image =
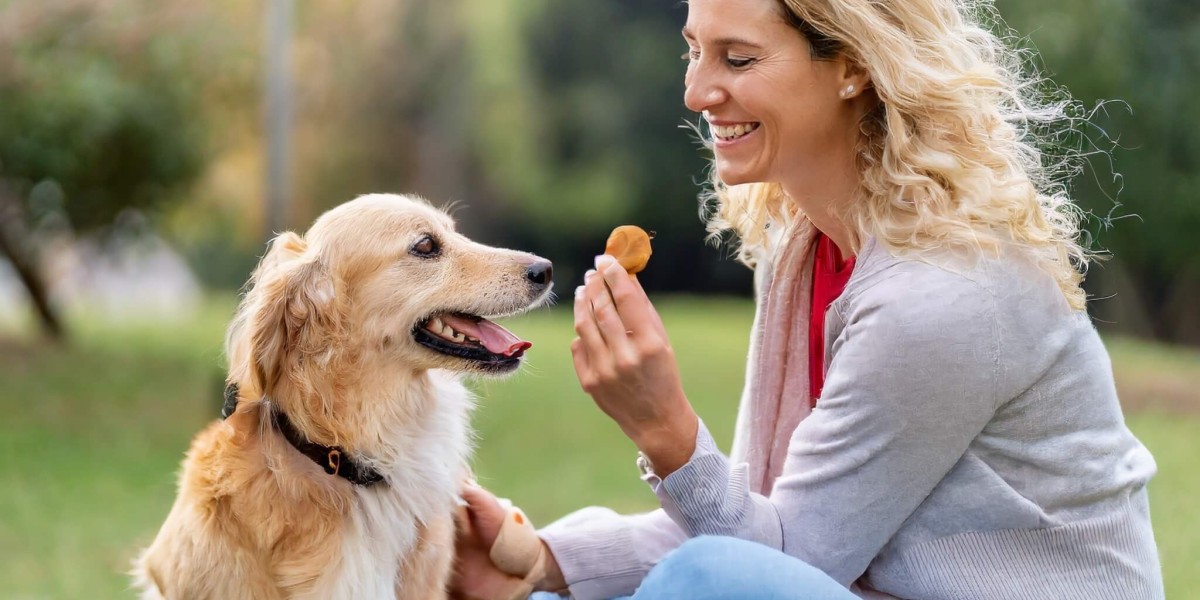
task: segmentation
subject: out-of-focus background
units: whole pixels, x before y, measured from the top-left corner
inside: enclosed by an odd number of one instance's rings
[[[531,250],[555,261],[558,292],[568,296],[615,224],[634,223],[657,232],[654,260],[642,280],[657,301],[678,350],[689,394],[721,443],[729,445],[752,313],[749,272],[705,241],[696,195],[706,174],[704,153],[684,125],[696,119],[682,105],[684,3],[625,0],[361,0],[350,2],[127,0],[0,0],[0,598],[131,598],[123,574],[139,546],[150,541],[174,497],[174,473],[191,436],[218,413],[223,373],[221,339],[236,298],[271,232],[305,228],[322,211],[364,192],[416,192],[453,209],[463,231],[486,243]],[[1109,347],[1130,426],[1156,454],[1161,473],[1151,486],[1155,524],[1170,598],[1200,597],[1200,474],[1200,249],[1200,5],[1193,0],[1000,0],[998,7],[1025,47],[1040,50],[1039,66],[1095,113],[1077,148],[1102,150],[1073,184],[1096,244],[1113,256],[1088,274],[1092,313]],[[565,305],[507,323],[536,346],[524,371],[510,380],[475,383],[483,399],[475,420],[482,437],[476,467],[482,483],[522,504],[541,523],[590,502],[627,510],[650,509],[655,501],[634,474],[631,446],[579,390],[570,366],[571,320]]]

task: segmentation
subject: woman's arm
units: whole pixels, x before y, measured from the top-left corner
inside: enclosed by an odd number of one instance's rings
[[[919,278],[896,277],[882,282],[848,304],[845,327],[834,343],[825,388],[815,410],[797,428],[791,438],[784,470],[768,498],[749,492],[744,465],[733,465],[716,450],[699,455],[655,487],[669,514],[690,534],[732,535],[765,543],[814,565],[845,585],[852,583],[955,464],[991,418],[1001,398],[1015,393],[1001,378],[1003,348],[991,293],[976,284],[953,274],[921,269]]]
[[[657,316],[641,288],[612,261],[602,257],[576,300],[576,329],[580,337],[572,347],[580,380],[591,397],[652,460],[661,482],[650,480],[666,512],[689,535],[732,535],[778,548],[815,566],[849,586],[957,462],[994,413],[999,401],[1019,393],[1012,385],[1000,372],[1020,362],[1020,349],[1001,349],[1001,330],[992,290],[963,277],[927,264],[905,261],[847,303],[846,313],[837,315],[846,325],[834,342],[824,392],[814,412],[798,426],[790,440],[786,465],[768,498],[750,491],[744,465],[730,465],[697,421],[681,390],[673,355]],[[659,450],[674,446],[675,454]]]
[[[574,367],[582,388],[656,466],[660,473],[668,473],[686,463],[693,454],[699,420],[684,393],[674,353],[661,320],[638,281],[610,256],[599,256],[596,261],[596,270],[585,274],[585,285],[576,290],[574,309],[575,329],[579,336],[571,345]]]

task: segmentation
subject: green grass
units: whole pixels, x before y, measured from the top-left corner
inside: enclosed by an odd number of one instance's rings
[[[0,551],[0,598],[130,598],[124,573],[137,549],[150,541],[173,501],[175,471],[191,436],[220,410],[221,340],[233,300],[215,301],[193,322],[153,326],[93,326],[80,329],[70,349],[53,348],[24,337],[0,339]],[[526,369],[511,379],[476,384],[481,400],[474,419],[481,438],[475,464],[479,480],[497,493],[515,499],[541,524],[586,504],[606,505],[625,512],[652,509],[656,500],[636,477],[633,446],[579,389],[572,372],[568,348],[572,335],[570,314],[560,308],[509,321],[506,325],[534,343]],[[1123,397],[1136,410],[1129,415],[1130,426],[1156,455],[1161,473],[1151,483],[1153,516],[1170,598],[1185,598],[1200,586],[1200,510],[1193,509],[1200,492],[1194,461],[1200,454],[1200,388],[1200,353],[1118,338],[1109,342]],[[688,394],[722,446],[728,448],[736,405],[740,393],[752,308],[746,301],[667,299],[659,303],[679,357]]]

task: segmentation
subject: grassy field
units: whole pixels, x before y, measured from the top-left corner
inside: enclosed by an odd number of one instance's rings
[[[221,380],[221,339],[233,300],[214,301],[198,319],[185,323],[135,326],[80,326],[76,340],[67,350],[39,344],[10,326],[0,334],[0,568],[0,599],[132,598],[123,574],[136,550],[151,539],[173,500],[175,470],[192,434],[219,412]],[[587,504],[603,504],[626,512],[653,508],[656,501],[636,476],[633,447],[578,388],[571,371],[568,344],[572,335],[569,314],[559,309],[512,320],[505,325],[534,342],[526,369],[512,379],[477,383],[481,401],[475,420],[481,439],[476,466],[481,483],[521,504],[536,521],[544,522]],[[1155,454],[1161,471],[1150,487],[1156,531],[1167,580],[1167,598],[1190,598],[1200,586],[1200,478],[1195,467],[1200,448],[1200,353],[1123,339],[1108,340],[1131,427]],[[688,394],[722,446],[728,448],[736,402],[740,391],[752,307],[745,301],[669,299],[659,303],[679,355]]]

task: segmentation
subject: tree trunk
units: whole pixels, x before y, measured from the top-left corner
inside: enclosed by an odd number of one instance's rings
[[[57,342],[65,341],[66,334],[61,320],[49,301],[47,285],[36,267],[36,252],[29,240],[19,202],[0,183],[0,254],[9,260],[29,294],[46,337]]]
[[[1184,266],[1176,275],[1161,313],[1166,321],[1165,326],[1170,331],[1171,341],[1196,347],[1200,346],[1200,258]]]

